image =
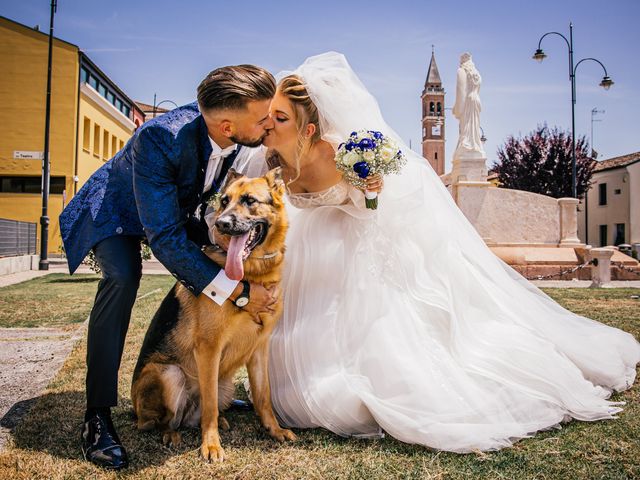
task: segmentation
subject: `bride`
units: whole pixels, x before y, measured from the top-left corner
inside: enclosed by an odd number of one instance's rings
[[[628,389],[635,379],[635,366],[640,360],[640,344],[629,334],[566,311],[493,254],[455,204],[440,179],[424,159],[407,148],[382,118],[377,102],[354,74],[343,55],[331,52],[307,59],[296,71],[282,78],[270,110],[276,125],[264,141],[283,168],[288,183],[291,221],[288,242],[284,313],[271,341],[270,376],[274,408],[283,423],[293,428],[323,427],[340,435],[379,436],[383,431],[402,441],[455,452],[499,449],[572,418],[587,421],[615,418],[622,403],[607,401],[612,392]],[[401,174],[387,177],[377,210],[366,210],[363,193],[342,180],[334,165],[335,150],[355,129],[377,130],[397,140],[409,159]],[[380,189],[379,178],[370,179],[370,189]]]

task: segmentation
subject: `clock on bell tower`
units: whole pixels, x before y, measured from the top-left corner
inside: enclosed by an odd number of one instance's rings
[[[445,97],[445,93],[439,73],[435,58],[434,51],[432,47],[432,53],[424,88],[421,96],[422,104],[422,154],[429,162],[438,175],[444,175],[445,153],[445,118],[444,113]]]

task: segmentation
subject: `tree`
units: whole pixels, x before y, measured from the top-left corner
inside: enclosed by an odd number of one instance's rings
[[[496,173],[502,187],[527,191],[557,198],[572,196],[572,135],[556,127],[551,130],[544,124],[523,138],[508,137],[503,147],[499,148],[497,154],[499,160],[492,165],[492,171]],[[589,146],[583,135],[576,140],[576,181],[578,198],[582,198],[590,186],[592,174],[596,163],[588,154]]]

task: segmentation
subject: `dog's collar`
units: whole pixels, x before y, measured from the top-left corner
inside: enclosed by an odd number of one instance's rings
[[[275,257],[280,253],[279,251],[275,251],[275,252],[270,253],[260,256],[254,256],[251,258],[258,259],[270,259]],[[212,245],[223,251],[226,253],[226,251],[216,244]]]

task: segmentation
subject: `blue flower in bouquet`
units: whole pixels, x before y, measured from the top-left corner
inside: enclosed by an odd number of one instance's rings
[[[377,140],[381,140],[383,138],[383,134],[381,132],[377,131],[373,131],[369,130],[368,133],[371,133],[373,137]]]
[[[357,133],[356,131],[352,131],[350,135],[352,137],[357,137]]]
[[[368,163],[363,161],[355,164],[354,163],[353,169],[358,175],[359,177],[363,179],[369,176],[370,171],[370,167]]]
[[[377,147],[373,140],[368,138],[364,138],[358,143],[358,147],[362,150],[371,150]]]
[[[350,141],[347,144],[346,142],[345,148],[347,151],[351,151],[352,150],[357,146],[354,142]]]

